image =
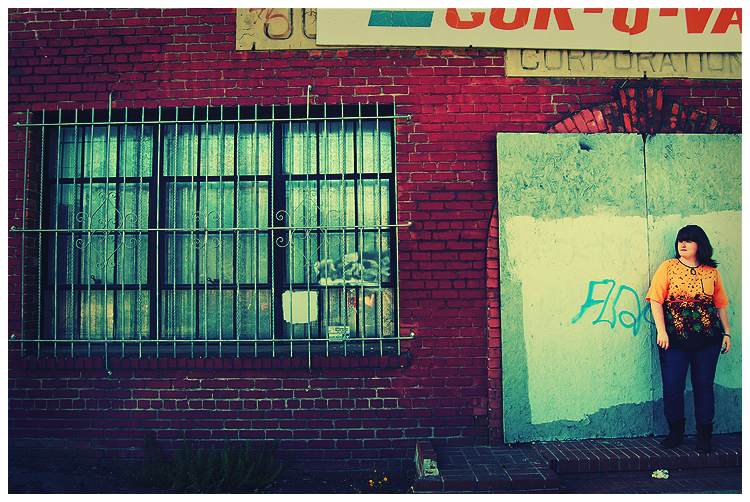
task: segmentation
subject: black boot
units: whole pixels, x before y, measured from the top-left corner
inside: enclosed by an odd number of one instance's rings
[[[705,424],[698,422],[696,424],[697,436],[696,451],[704,453],[710,453],[712,448],[711,443],[713,428],[713,423]]]
[[[660,445],[665,448],[672,448],[682,443],[684,435],[685,427],[685,418],[674,422],[668,421],[669,431],[668,435],[660,442]]]

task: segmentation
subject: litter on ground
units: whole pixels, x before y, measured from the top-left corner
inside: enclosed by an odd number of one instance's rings
[[[661,479],[666,479],[670,476],[669,475],[667,470],[657,470],[652,473],[652,477],[654,478]]]

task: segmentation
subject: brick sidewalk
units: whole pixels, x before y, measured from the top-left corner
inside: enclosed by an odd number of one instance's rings
[[[416,493],[526,493],[541,492],[564,493],[702,493],[741,490],[741,458],[742,438],[741,433],[714,436],[714,448],[710,454],[701,454],[693,450],[695,438],[689,436],[683,445],[670,450],[663,449],[658,445],[659,437],[545,442],[515,445],[432,448],[428,442],[420,441],[417,446],[417,466],[418,477],[413,487]],[[669,479],[656,479],[651,477],[653,471],[665,469],[670,473]],[[429,466],[429,470],[420,472],[420,466]]]
[[[559,493],[564,494],[675,494],[742,493],[742,467],[734,467],[723,469],[687,469],[669,470],[669,479],[654,479],[648,471],[619,472],[615,473],[576,474],[560,475]]]

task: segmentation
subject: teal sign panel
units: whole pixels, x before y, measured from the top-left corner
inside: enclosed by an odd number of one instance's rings
[[[406,11],[384,10],[372,10],[369,21],[368,26],[375,27],[425,27],[429,28],[431,25],[434,11]]]

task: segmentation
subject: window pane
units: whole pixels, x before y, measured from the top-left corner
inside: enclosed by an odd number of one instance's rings
[[[201,233],[196,236],[197,240],[198,262],[198,277],[197,282],[201,284],[219,285],[220,284],[230,284],[234,282],[234,259],[235,255],[234,238],[233,234],[226,234],[222,235],[216,234]]]
[[[147,229],[149,226],[149,215],[150,189],[148,184],[142,183],[131,183],[119,186],[119,207],[122,213],[122,222],[118,228],[133,229]]]
[[[286,263],[284,273],[284,283],[306,284],[312,280],[312,265],[315,261],[320,247],[318,235],[316,233],[302,231],[291,234],[291,243],[286,248]]]
[[[234,291],[228,290],[221,291],[215,290],[197,290],[198,302],[198,338],[202,340],[234,340],[234,300]]]
[[[272,172],[273,160],[271,137],[271,124],[250,124],[244,123],[239,125],[238,138],[238,175],[268,175]]]
[[[80,292],[76,291],[46,291],[44,298],[43,322],[45,339],[81,339],[80,322]]]
[[[128,126],[63,127],[59,129],[57,136],[53,135],[53,146],[56,150],[50,164],[49,176],[62,178],[121,177],[146,177],[151,176],[153,157],[153,126],[132,125]]]
[[[237,214],[237,227],[242,228],[260,228],[267,229],[269,226],[268,216],[269,212],[269,182],[260,182],[240,181],[238,185],[237,200],[238,209]]]
[[[76,218],[81,212],[81,202],[78,192],[81,186],[69,184],[58,184],[52,186],[48,207],[50,213],[49,218],[50,224],[50,228],[67,229],[80,228],[80,224],[81,220]]]
[[[166,228],[185,229],[196,228],[198,223],[197,202],[198,197],[196,184],[185,182],[167,183],[166,188]]]
[[[238,283],[256,283],[267,284],[269,280],[269,233],[256,230],[269,228],[268,208],[269,198],[268,192],[269,182],[239,182],[237,197],[237,228],[253,229],[246,231],[238,232],[236,266]]]
[[[199,126],[191,124],[176,124],[166,126],[164,134],[163,147],[164,171],[164,175],[171,176],[194,176],[198,175],[198,137],[196,133]]]
[[[126,233],[117,235],[117,253],[114,259],[117,273],[116,282],[120,284],[144,284],[148,282],[148,261],[149,257],[148,236],[144,234]]]
[[[360,170],[364,173],[388,173],[392,172],[392,157],[391,153],[392,143],[392,137],[391,123],[384,121],[363,121],[361,125],[361,138],[362,146],[361,151]]]
[[[317,124],[309,122],[307,123],[298,123],[284,124],[283,133],[283,174],[316,174],[318,170],[317,167]]]
[[[334,181],[320,181],[320,200],[321,226],[330,227],[335,227],[354,226],[356,223],[355,189],[354,191],[355,182],[353,180],[341,181],[338,180]],[[330,231],[341,231],[344,229],[338,228],[334,228]]]
[[[391,234],[383,232],[367,232],[362,234],[362,250],[360,258],[361,268],[361,278],[364,283],[369,285],[387,282],[391,280],[390,246]]]
[[[326,336],[332,332],[348,331],[350,337],[363,337],[367,338],[388,337],[394,337],[393,304],[393,290],[382,288],[329,288],[321,291],[322,299],[322,333]]]
[[[83,177],[105,177],[117,175],[117,144],[118,136],[116,127],[96,126],[84,128],[83,133],[84,150]]]
[[[321,154],[320,155],[321,161],[320,170],[321,174],[340,174],[345,173],[349,174],[354,172],[354,123],[350,122],[327,122],[324,127],[321,127],[322,130],[319,142]]]
[[[286,209],[285,213],[287,226],[299,227],[318,226],[318,205],[317,182],[313,181],[288,181],[286,187]]]
[[[149,310],[149,292],[133,290],[85,290],[81,291],[60,291],[56,293],[51,291],[45,293],[45,338],[81,340],[127,340],[129,339],[148,338],[150,317]]]
[[[311,281],[322,286],[341,286],[353,280],[354,274],[358,268],[357,264],[359,257],[357,250],[357,236],[354,232],[343,233],[328,233],[321,247],[320,259],[313,264],[312,271],[313,275]]]
[[[197,236],[186,233],[182,233],[170,232],[165,235],[166,250],[163,267],[167,284],[194,284],[197,273],[196,268],[196,254]]]
[[[388,224],[390,219],[389,208],[390,208],[389,197],[389,190],[390,182],[387,180],[362,180],[360,186],[361,192],[359,202],[361,224],[368,227],[384,225]]]
[[[394,337],[393,308],[393,289],[369,288],[365,288],[362,295],[362,303],[364,323],[363,336],[367,338],[386,337]]]
[[[267,233],[259,232],[253,232],[249,233],[239,233],[237,238],[236,279],[237,283],[244,284],[267,285],[269,282],[269,271],[270,263],[268,258],[269,238]]]
[[[121,132],[119,149],[120,153],[118,176],[127,177],[149,177],[152,175],[153,161],[153,127],[149,126],[133,125],[135,126],[120,127]]]
[[[167,183],[166,201],[167,207],[167,222],[168,228],[184,229],[199,228],[232,228],[234,224],[234,182],[198,182],[194,183],[186,182],[178,182],[176,183]]]
[[[47,248],[48,252],[47,269],[47,285],[51,285],[56,284],[60,285],[80,283],[80,262],[79,249],[75,246],[76,236],[68,234],[50,234],[47,238]]]
[[[162,325],[161,327],[162,339],[175,340],[190,340],[195,339],[196,331],[196,318],[197,292],[192,290],[172,290],[170,291],[165,291],[162,296]]]
[[[234,166],[234,124],[205,124],[200,126],[201,142],[200,176],[233,175],[235,171]]]
[[[113,233],[105,235],[84,235],[75,239],[74,250],[69,259],[52,265],[57,267],[57,284],[80,284],[97,286],[123,284],[138,284],[147,282],[148,239],[146,235]],[[58,256],[65,254],[69,249],[70,239],[58,237],[57,248]],[[54,249],[55,244],[53,239],[51,245]]]
[[[217,229],[226,227],[230,228],[234,226],[234,183],[228,182],[223,183],[213,182],[200,183],[198,192],[199,202],[199,210],[197,216],[197,226],[203,228],[212,228]]]
[[[149,291],[137,290],[132,291],[114,291],[117,316],[117,339],[148,339],[150,335],[150,331],[149,327],[150,323],[150,295]]]
[[[340,286],[345,284],[354,285],[378,286],[383,282],[391,281],[391,269],[389,242],[390,238],[388,234],[366,233],[359,235],[348,233],[345,242],[337,236],[328,239],[328,244],[325,248],[328,254],[321,254],[320,261],[315,262],[312,268],[314,274],[311,281],[322,286]],[[361,246],[364,251],[357,251]]]
[[[243,340],[264,339],[272,339],[272,324],[273,304],[271,300],[271,291],[263,291],[241,290],[237,292],[237,320],[238,324],[236,329],[238,338]]]
[[[53,168],[49,170],[49,175],[66,178],[81,176],[81,171],[82,139],[85,129],[77,127],[64,127],[59,130],[59,136],[55,145],[57,152],[51,163]]]
[[[57,229],[93,229],[102,230],[145,229],[148,225],[150,191],[148,184],[86,183],[81,185],[61,184],[51,195],[51,207],[55,213],[51,215]]]
[[[59,188],[59,194],[54,192],[51,207],[57,208],[56,221],[59,229],[92,229],[96,232],[85,232],[50,234],[47,238],[49,254],[58,258],[49,263],[48,283],[72,283],[97,285],[146,281],[147,272],[148,248],[146,235],[124,231],[129,228],[138,228],[142,219],[147,225],[148,191],[144,186],[123,186],[112,183],[107,191],[105,184],[89,184],[79,187],[64,185]],[[82,193],[81,197],[85,210],[71,215],[70,207],[76,203],[72,200],[77,188]],[[55,204],[54,200],[58,197],[72,204]],[[125,205],[135,212],[125,212],[119,208]],[[124,264],[130,265],[129,269],[121,269]],[[133,207],[141,201],[141,205]]]

